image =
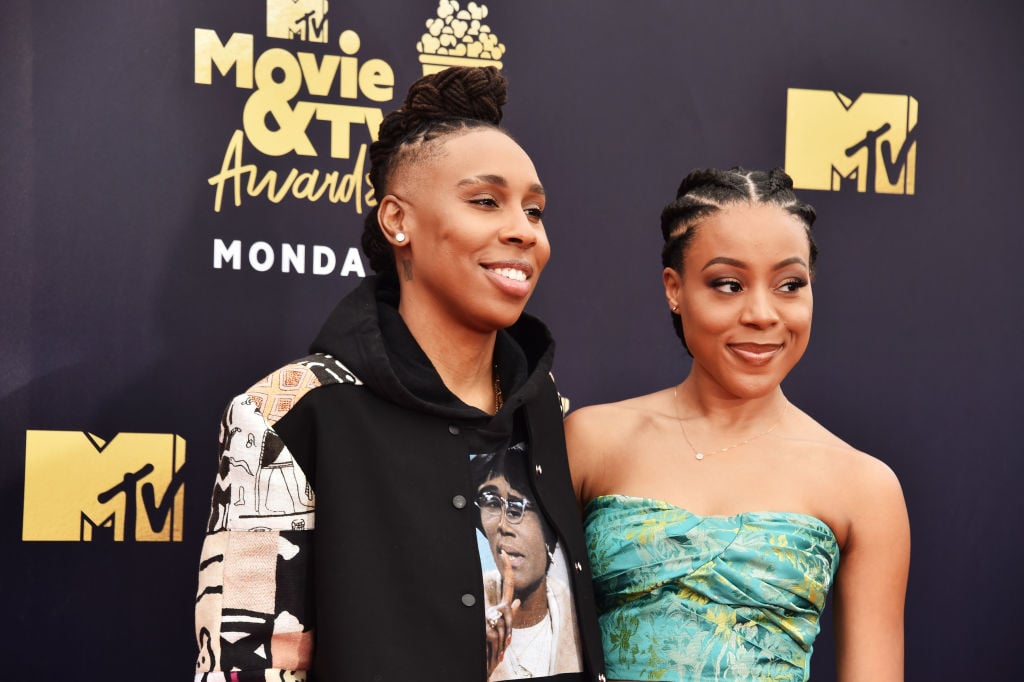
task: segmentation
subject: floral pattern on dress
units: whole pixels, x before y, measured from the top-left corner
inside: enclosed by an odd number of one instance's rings
[[[805,514],[785,512],[751,512],[728,517],[702,516],[658,500],[607,494],[591,501],[585,509],[585,528],[600,616],[608,678],[684,682],[801,681],[807,679],[813,643],[819,629],[819,618],[838,566],[839,550],[834,534],[822,520]]]

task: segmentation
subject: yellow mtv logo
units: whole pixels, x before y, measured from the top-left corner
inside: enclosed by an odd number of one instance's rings
[[[26,432],[24,519],[22,539],[29,541],[182,541],[184,490],[181,470],[185,460],[185,440],[175,434],[122,433],[107,442],[85,432],[30,430]]]
[[[864,93],[852,99],[839,92],[789,88],[787,102],[785,168],[798,189],[839,190],[854,184],[858,192],[870,192],[893,194],[914,194],[916,171],[916,129],[919,103],[911,96],[895,94]]]
[[[302,40],[307,42],[326,43],[328,38],[327,12],[329,0],[267,0],[267,37],[273,38]]]

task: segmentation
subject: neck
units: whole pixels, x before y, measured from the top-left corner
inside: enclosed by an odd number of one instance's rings
[[[521,601],[521,605],[513,622],[513,628],[526,628],[537,624],[547,615],[548,610],[546,583],[546,578],[538,582],[528,594],[520,593],[516,595]]]
[[[461,326],[441,323],[435,316],[417,314],[415,306],[406,306],[404,297],[399,305],[399,311],[409,330],[431,362],[447,388],[463,402],[489,413],[494,413],[496,405],[494,378],[494,350],[497,331],[481,332]]]
[[[788,401],[782,391],[781,386],[777,386],[763,394],[750,397],[737,396],[729,393],[691,369],[691,374],[678,387],[680,417],[685,420],[703,420],[714,428],[725,430],[747,427],[770,418],[778,418]]]

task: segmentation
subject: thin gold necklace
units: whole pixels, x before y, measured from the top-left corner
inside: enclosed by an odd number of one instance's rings
[[[724,453],[728,451],[746,444],[756,439],[769,434],[777,428],[785,415],[789,405],[787,400],[777,421],[768,429],[739,442],[729,446],[707,453],[715,455]],[[673,387],[673,403],[675,415],[684,439],[689,447],[694,453],[695,458],[699,461],[703,460],[707,455],[695,448],[686,433],[679,411],[677,392],[678,387]]]

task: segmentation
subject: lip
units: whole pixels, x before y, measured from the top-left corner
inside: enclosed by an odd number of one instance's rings
[[[499,554],[504,554],[508,557],[509,563],[513,568],[517,568],[525,561],[525,556],[521,553],[515,550],[511,549],[507,546],[503,544],[499,544],[497,548]]]
[[[481,263],[481,267],[492,281],[506,294],[517,297],[522,297],[527,295],[531,292],[534,269],[533,265],[526,261],[518,260],[500,261]],[[503,271],[510,271],[522,273],[523,280],[511,278]]]
[[[728,348],[740,359],[744,362],[753,366],[762,366],[769,363],[783,348],[785,344],[743,343],[736,343],[734,344],[728,344]]]

